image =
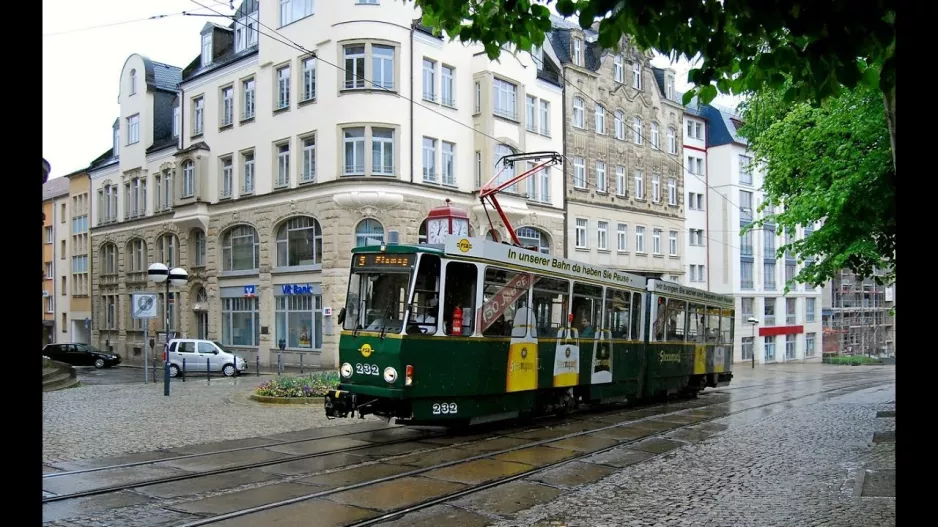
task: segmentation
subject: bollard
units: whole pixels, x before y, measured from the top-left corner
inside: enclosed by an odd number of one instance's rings
[[[182,381],[185,382],[186,380],[186,358],[183,358],[182,363]]]
[[[210,359],[206,357],[206,365],[207,379],[207,383],[210,384],[210,376],[211,378],[210,371]]]
[[[152,375],[153,381],[154,383],[158,382],[156,377],[157,373],[157,366],[156,368],[157,363],[157,359],[158,358],[154,357],[152,363]]]
[[[303,355],[301,352],[299,357],[300,361],[300,373],[302,376],[303,372]]]
[[[256,376],[260,376],[260,364],[259,353],[256,357]]]
[[[281,352],[278,356],[277,371],[277,375],[279,376],[281,375],[283,370],[283,365],[282,354]]]

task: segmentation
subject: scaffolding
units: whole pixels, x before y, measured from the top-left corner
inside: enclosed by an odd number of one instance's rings
[[[895,301],[895,284],[878,285],[872,276],[860,281],[850,270],[842,270],[830,283],[830,311],[824,317],[823,349],[825,353],[874,356],[895,356],[895,317],[892,311]],[[883,276],[883,271],[875,270],[874,275]]]

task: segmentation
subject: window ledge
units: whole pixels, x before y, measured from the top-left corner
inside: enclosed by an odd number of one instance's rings
[[[575,247],[576,252],[577,251],[584,252],[588,252],[591,250],[587,247]]]
[[[672,259],[680,259],[680,255],[669,255],[669,258]]]
[[[298,186],[302,186],[311,185],[315,184],[317,182],[315,178],[308,180],[302,180],[298,182]]]
[[[222,278],[235,277],[240,277],[259,276],[259,269],[249,269],[245,270],[236,270],[222,271],[218,273],[218,276]]]
[[[296,106],[301,107],[306,106],[311,104],[315,104],[317,101],[316,97],[311,98],[303,100],[298,102]]]
[[[341,88],[339,92],[340,95],[343,95],[355,93],[386,93],[390,95],[398,95],[399,93],[398,89],[393,87],[391,88],[369,87],[362,87],[360,88],[355,87],[351,88]]]
[[[573,190],[583,192],[588,192],[588,187],[581,187],[575,186],[574,185]]]
[[[611,253],[611,250],[609,249],[597,249],[597,252],[601,253],[605,253],[607,254]]]
[[[292,273],[313,272],[322,270],[322,264],[307,264],[309,265],[285,266],[280,266],[274,267],[271,271],[272,274],[285,274]]]
[[[194,134],[190,136],[190,140],[195,140],[203,138],[203,134],[201,131],[200,133]]]
[[[322,354],[322,348],[315,349],[307,348],[292,348],[288,347],[283,350],[284,353],[288,352],[293,353],[307,353]],[[282,351],[278,348],[270,348],[270,353],[279,353]]]
[[[242,125],[254,122],[255,118],[256,117],[252,116],[250,117],[244,118],[240,120],[239,124]]]
[[[497,119],[499,119],[510,123],[515,124],[520,126],[520,120],[516,117],[511,117],[507,116],[497,113],[493,112],[493,116]]]
[[[276,115],[289,111],[291,107],[289,105],[284,107],[279,108],[275,108],[272,113],[274,114],[272,115]]]
[[[232,123],[220,125],[219,128],[219,132],[227,131],[228,130],[233,129],[234,125],[233,121]]]

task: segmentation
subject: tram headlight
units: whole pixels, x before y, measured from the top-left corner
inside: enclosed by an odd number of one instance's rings
[[[343,363],[340,369],[340,373],[343,378],[349,378],[352,376],[353,370],[351,363]]]
[[[384,379],[388,384],[392,383],[397,380],[398,375],[397,371],[392,367],[386,367],[383,373]]]

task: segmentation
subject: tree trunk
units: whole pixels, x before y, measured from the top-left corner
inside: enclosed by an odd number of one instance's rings
[[[896,125],[895,102],[895,85],[891,89],[883,93],[884,103],[891,143],[891,147],[894,165],[894,171],[896,168]]]

